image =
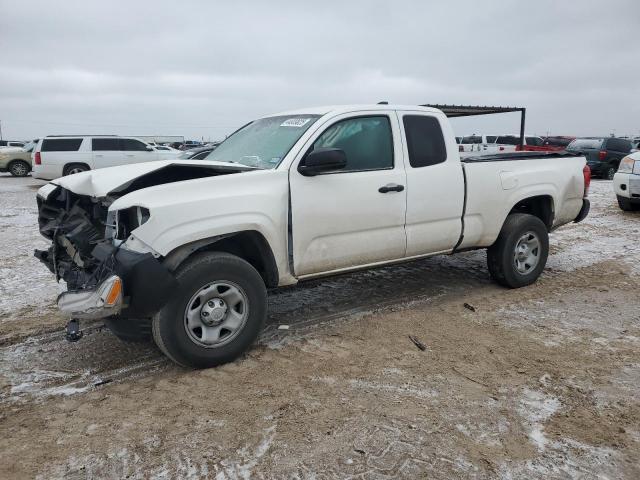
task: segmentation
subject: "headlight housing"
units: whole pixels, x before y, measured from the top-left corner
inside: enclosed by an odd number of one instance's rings
[[[126,209],[118,210],[115,216],[115,238],[121,240],[125,240],[131,232],[147,222],[150,217],[150,213],[147,208],[138,206],[133,206]]]
[[[619,165],[618,172],[621,173],[632,173],[634,169],[635,160],[633,159],[629,156],[627,156],[622,159]]]

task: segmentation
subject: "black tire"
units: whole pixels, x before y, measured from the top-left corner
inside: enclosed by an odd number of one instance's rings
[[[489,271],[493,279],[498,283],[509,288],[518,288],[529,285],[535,282],[544,269],[548,257],[549,247],[548,233],[545,225],[539,218],[529,214],[516,213],[508,216],[495,243],[487,251],[487,262]],[[532,269],[523,273],[519,271],[516,265],[516,249],[523,237],[529,233],[538,240],[538,247],[537,264],[531,265]]]
[[[65,176],[77,173],[85,172],[90,170],[90,168],[85,164],[84,164],[73,163],[65,165],[65,166],[63,170],[63,176]]]
[[[209,252],[198,254],[179,267],[175,274],[178,284],[178,288],[170,300],[152,319],[152,329],[154,341],[163,353],[176,363],[186,367],[207,368],[231,362],[247,351],[257,338],[265,322],[267,309],[267,294],[265,285],[260,275],[254,267],[239,257],[223,252]],[[196,294],[208,285],[212,285],[218,282],[229,282],[238,286],[246,298],[247,308],[244,324],[234,332],[232,339],[222,345],[206,347],[194,340],[184,323],[187,309],[193,301]]]
[[[9,163],[8,167],[8,171],[10,172],[12,176],[19,177],[23,177],[27,176],[31,169],[30,165],[26,162],[21,160],[14,160]]]
[[[116,317],[110,317],[105,319],[105,326],[119,339],[124,342],[131,343],[146,343],[152,341],[151,318],[140,319],[136,319]]]
[[[630,199],[628,198],[617,195],[617,199],[620,209],[626,212],[635,211],[640,210],[640,205],[632,203]]]
[[[614,166],[610,166],[605,172],[603,178],[609,180],[613,180],[614,176],[617,171],[617,168]]]

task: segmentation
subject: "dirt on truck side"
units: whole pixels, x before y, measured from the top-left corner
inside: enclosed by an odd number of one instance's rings
[[[257,346],[239,361],[215,369],[192,371],[173,365],[152,346],[133,346],[120,342],[97,322],[85,325],[85,336],[78,344],[63,341],[64,319],[52,312],[58,288],[30,254],[39,240],[30,179],[1,194],[0,239],[7,246],[0,254],[0,339],[0,477],[5,478],[454,478],[639,478],[640,469],[640,301],[637,290],[640,273],[640,215],[618,211],[609,181],[591,184],[592,213],[577,227],[568,226],[552,234],[548,267],[536,285],[509,291],[493,284],[486,271],[484,252],[472,252],[346,275],[270,292],[268,325]]]

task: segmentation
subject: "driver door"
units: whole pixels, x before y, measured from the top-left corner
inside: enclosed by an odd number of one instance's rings
[[[406,177],[397,117],[390,112],[374,111],[339,116],[326,123],[304,148],[302,153],[293,163],[290,171],[292,243],[294,272],[297,277],[311,276],[338,270],[345,270],[404,257],[406,250],[405,217],[406,211]],[[304,177],[296,168],[305,155],[315,148],[341,148],[348,158],[345,169]]]

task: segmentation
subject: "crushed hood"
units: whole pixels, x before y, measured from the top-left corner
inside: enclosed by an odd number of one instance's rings
[[[53,180],[50,184],[56,185],[80,195],[84,195],[96,198],[104,197],[115,192],[125,194],[129,191],[168,183],[253,170],[254,168],[238,164],[233,164],[222,162],[195,160],[176,160],[170,160],[140,163],[104,168],[71,175]]]

